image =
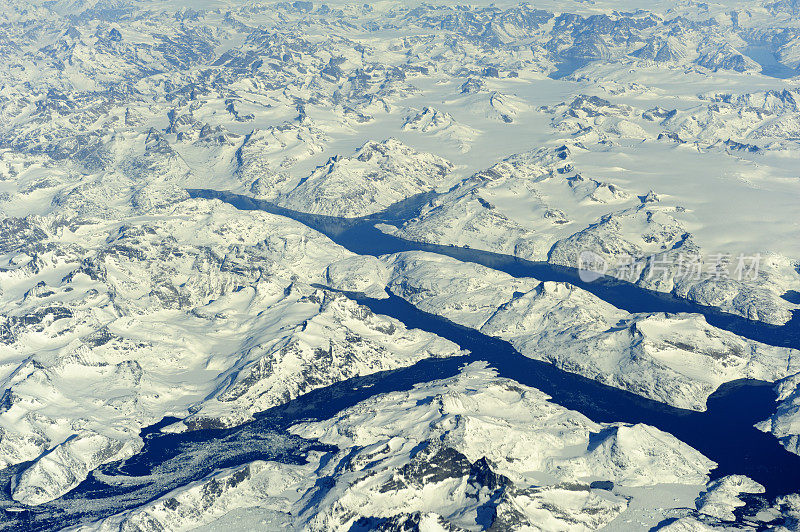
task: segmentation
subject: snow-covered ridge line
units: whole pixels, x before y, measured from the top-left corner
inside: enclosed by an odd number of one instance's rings
[[[800,458],[783,451],[771,437],[755,430],[747,417],[728,415],[746,404],[768,411],[770,407],[770,388],[752,382],[737,390],[724,391],[714,396],[715,407],[704,413],[689,413],[563,372],[547,364],[522,357],[505,343],[421,312],[399,299],[383,300],[363,298],[353,292],[345,294],[381,314],[390,315],[412,327],[420,327],[425,323],[445,338],[456,340],[473,349],[473,355],[450,358],[428,359],[409,367],[351,379],[315,390],[260,415],[252,422],[222,431],[207,431],[199,437],[188,434],[156,434],[146,442],[142,457],[133,457],[134,468],[110,469],[97,477],[115,487],[105,499],[96,500],[90,486],[73,494],[74,501],[91,501],[89,515],[106,516],[122,507],[137,507],[136,500],[174,488],[180,491],[188,482],[204,484],[218,475],[217,461],[240,470],[254,459],[268,460],[271,468],[283,469],[285,464],[301,464],[307,458],[315,469],[318,465],[312,449],[325,449],[322,445],[288,439],[283,428],[292,425],[295,418],[327,426],[346,413],[342,408],[355,408],[381,401],[395,393],[435,385],[429,381],[457,374],[465,362],[488,360],[489,371],[507,381],[512,390],[518,381],[539,393],[572,417],[580,415],[567,409],[577,410],[588,423],[612,423],[625,433],[642,431],[677,443],[694,457],[693,475],[703,475],[708,467],[712,479],[742,471],[742,463],[763,465],[759,460],[776,460],[766,466],[792,472]],[[705,431],[716,436],[731,431],[742,445],[734,446],[734,452],[754,453],[752,462],[718,454],[710,437],[704,444],[698,439]],[[65,509],[57,502],[38,508],[33,523],[52,523],[54,519],[80,519],[71,506],[66,516],[59,515]],[[649,470],[622,468],[621,484],[641,482],[648,478]],[[789,486],[768,484],[769,496],[791,491],[792,477],[770,476],[788,482]],[[157,460],[168,449],[182,449],[178,457],[162,462]],[[581,475],[582,469],[566,464],[562,474]],[[615,441],[615,430],[599,433],[609,444]],[[221,493],[215,488],[206,490],[209,500],[221,495],[235,482]],[[600,458],[599,470],[608,475],[606,461]],[[175,506],[168,498],[159,502],[169,510]],[[760,447],[748,447],[754,434]],[[670,431],[677,439],[653,428]],[[747,409],[757,418],[763,412]],[[479,368],[488,364],[477,362],[472,365]],[[131,494],[124,494],[133,486],[138,486]],[[720,466],[713,470],[712,459]],[[317,437],[308,432],[302,437]]]
[[[451,341],[470,353],[470,358],[485,361],[501,375],[542,391],[550,396],[552,402],[585,415],[595,421],[637,423],[651,425],[674,435],[716,462],[719,466],[712,474],[714,479],[729,474],[742,473],[767,486],[770,496],[793,493],[794,481],[778,473],[790,469],[800,474],[800,456],[788,452],[770,435],[761,432],[752,425],[773,410],[776,394],[771,383],[750,379],[743,379],[722,385],[708,400],[708,411],[693,412],[665,405],[557,368],[551,364],[527,358],[518,352],[510,343],[421,310],[398,296],[392,295],[388,298],[374,299],[355,292],[341,291],[350,298],[378,313],[398,319],[408,327],[421,329]],[[736,446],[720,445],[720,435],[727,433],[739,440]],[[744,473],[742,462],[744,456],[761,463]],[[776,458],[775,463],[761,461],[768,456]]]
[[[254,523],[260,528],[291,530],[353,530],[353,526],[381,530],[518,530],[546,523],[556,530],[583,530],[603,527],[642,530],[630,525],[638,512],[653,508],[651,526],[668,517],[682,519],[674,530],[706,530],[701,523],[726,525],[734,521],[777,524],[789,521],[798,505],[796,496],[781,497],[765,516],[754,515],[765,507],[763,497],[748,505],[742,494],[761,494],[765,488],[747,477],[732,475],[708,482],[706,474],[715,464],[672,436],[644,424],[598,423],[558,406],[543,392],[502,377],[484,362],[473,362],[446,376],[365,399],[323,420],[305,421],[287,428],[291,433],[337,446],[335,451],[308,453],[308,464],[257,461],[227,468],[135,508],[81,528],[96,531],[163,528],[184,529],[201,523],[214,530]],[[649,500],[648,494],[663,495],[667,500]]]
[[[532,277],[542,281],[559,281],[571,283],[622,309],[634,312],[684,312],[702,314],[710,324],[744,337],[770,345],[800,349],[800,328],[794,323],[800,319],[800,313],[789,323],[779,326],[751,320],[669,294],[652,291],[612,278],[600,278],[591,282],[583,281],[577,269],[545,262],[535,262],[508,255],[481,250],[411,241],[385,234],[374,228],[374,224],[384,222],[399,223],[396,215],[383,216],[379,213],[357,218],[342,218],[298,212],[275,205],[270,202],[229,192],[204,189],[189,189],[189,194],[194,197],[217,198],[241,209],[258,209],[289,217],[325,234],[335,242],[357,254],[373,256],[410,250],[419,250],[449,256],[461,261],[472,262],[505,272],[515,277]],[[406,215],[414,209],[406,206]]]
[[[0,275],[0,528],[49,530],[112,516],[96,526],[104,530],[374,529],[479,530],[621,528],[674,530],[761,524],[800,529],[800,474],[770,462],[769,493],[798,491],[776,502],[753,499],[765,488],[744,476],[704,480],[712,463],[674,435],[697,443],[728,472],[785,457],[774,445],[800,456],[800,351],[748,339],[795,346],[800,307],[800,75],[799,0],[650,1],[558,0],[489,2],[315,1],[6,0],[0,15]],[[643,424],[598,426],[515,381],[536,383],[570,405],[570,382],[584,402],[574,407],[657,423],[675,436]],[[441,319],[444,335],[466,335],[477,353],[498,345],[497,363],[508,379],[464,354],[462,346],[430,332]],[[191,196],[189,188],[224,190],[273,203],[269,212]],[[763,257],[752,277],[723,277],[712,255]],[[598,255],[612,278],[585,284],[576,271],[583,250]],[[402,321],[374,312],[338,291],[373,298],[409,311]],[[683,274],[685,257],[700,257],[698,278]],[[320,447],[289,434],[309,435],[340,448]],[[634,412],[613,412],[615,401]]]

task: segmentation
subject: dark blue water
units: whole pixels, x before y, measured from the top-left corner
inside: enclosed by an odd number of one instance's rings
[[[686,413],[564,372],[544,363],[524,360],[507,344],[426,314],[396,297],[383,301],[360,300],[376,312],[396,317],[408,326],[428,330],[453,341],[493,364],[503,375],[540,389],[553,396],[555,401],[599,421],[641,422],[653,425],[675,435],[718,463],[717,475],[737,472],[747,475],[765,485],[770,495],[800,490],[799,458],[783,449],[772,436],[753,429],[753,424],[766,418],[774,411],[776,396],[771,384],[758,381],[740,381],[722,386],[710,399],[707,413]],[[746,319],[667,294],[651,291],[611,278],[602,278],[592,282],[581,281],[577,270],[479,250],[406,241],[383,233],[373,227],[376,222],[397,223],[409,218],[431,195],[412,198],[378,214],[357,219],[345,219],[294,212],[271,203],[233,194],[206,190],[191,190],[193,197],[218,198],[242,209],[258,209],[293,218],[325,234],[335,242],[357,254],[378,255],[413,250],[433,252],[500,270],[517,277],[533,277],[537,279],[570,282],[629,312],[689,312],[703,314],[710,324],[746,337],[772,345],[800,348],[800,315],[782,327]]]
[[[597,60],[593,58],[570,58],[554,66],[558,69],[548,75],[549,78],[557,80],[569,76],[577,70]]]
[[[372,300],[349,292],[348,296],[367,306],[374,312],[395,317],[408,326],[432,332],[470,350],[476,358],[488,361],[501,375],[541,390],[552,397],[553,402],[582,413],[597,422],[645,423],[670,433],[718,463],[712,478],[736,473],[746,475],[765,486],[767,498],[800,491],[800,457],[785,450],[772,435],[756,430],[753,425],[774,413],[776,394],[772,383],[747,379],[725,383],[707,400],[707,412],[697,412],[671,407],[557,368],[545,362],[529,359],[521,355],[507,342],[453,323],[443,318],[423,312],[399,297],[391,295],[387,300]]]
[[[259,459],[301,464],[310,450],[330,451],[331,447],[290,435],[285,430],[299,421],[325,419],[376,394],[409,389],[419,383],[456,375],[463,364],[484,359],[502,376],[539,389],[551,396],[553,402],[581,413],[598,422],[646,423],[671,433],[720,464],[712,473],[714,478],[734,473],[744,474],[765,485],[769,498],[797,491],[800,487],[800,458],[784,450],[773,437],[755,429],[752,425],[768,416],[774,408],[775,392],[770,384],[746,379],[724,385],[708,399],[708,410],[703,413],[674,408],[522,356],[509,343],[421,311],[404,300],[394,296],[381,300],[366,298],[358,294],[346,294],[375,312],[397,318],[408,326],[428,331],[450,340],[472,353],[468,356],[424,360],[410,367],[352,379],[312,392],[290,402],[257,415],[255,421],[232,429],[198,431],[180,434],[162,434],[156,429],[175,420],[171,419],[143,431],[145,448],[130,460],[100,467],[98,478],[92,477],[59,500],[20,512],[7,512],[1,527],[11,530],[48,530],[98,519],[148,502],[175,488],[203,478],[214,471]]]
[[[411,217],[418,208],[432,197],[430,193],[412,198],[376,215],[350,219],[302,213],[283,208],[269,202],[231,193],[207,190],[188,190],[192,197],[217,198],[243,210],[262,210],[294,219],[324,234],[340,245],[357,254],[376,256],[406,251],[425,251],[448,256],[466,262],[475,263],[519,277],[530,277],[543,281],[569,282],[597,296],[618,308],[633,313],[644,312],[701,313],[711,325],[769,345],[800,348],[800,314],[796,313],[790,322],[782,326],[751,320],[665,293],[648,290],[611,277],[602,277],[589,283],[582,280],[577,269],[541,262],[530,261],[512,256],[474,249],[409,241],[385,234],[374,227],[376,223],[397,224]]]
[[[308,452],[313,450],[330,451],[331,447],[297,437],[287,433],[285,428],[290,423],[279,416],[260,423],[252,423],[229,430],[204,430],[180,434],[159,433],[156,427],[145,429],[142,433],[145,445],[142,451],[129,460],[104,465],[73,490],[55,501],[34,507],[19,505],[10,500],[11,479],[30,464],[22,464],[0,471],[0,480],[5,488],[1,500],[5,510],[0,516],[0,529],[25,531],[44,530],[55,530],[99,519],[147,503],[176,488],[201,479],[221,469],[246,464],[255,460],[268,460],[296,464],[305,463]],[[169,419],[158,426],[177,420]]]
[[[379,393],[410,389],[416,384],[455,375],[464,363],[485,359],[499,374],[548,393],[554,402],[599,422],[645,423],[671,433],[720,465],[713,472],[714,478],[734,473],[747,475],[767,487],[767,498],[800,491],[800,458],[783,449],[774,437],[754,429],[753,424],[768,417],[774,411],[776,395],[772,384],[747,379],[722,385],[709,399],[707,411],[702,413],[674,408],[522,356],[509,343],[423,312],[395,295],[379,301],[351,293],[346,294],[375,312],[395,317],[410,327],[425,330],[450,340],[472,353],[468,356],[425,360],[411,367],[353,379],[321,389],[257,415],[254,422],[226,430],[203,430],[180,434],[163,434],[157,429],[176,420],[170,419],[143,431],[144,449],[127,461],[106,465],[68,494],[48,504],[30,508],[9,504],[11,479],[29,464],[22,464],[0,471],[0,481],[5,487],[5,517],[0,519],[0,528],[11,530],[51,530],[94,520],[149,502],[176,488],[201,479],[215,471],[260,459],[302,464],[311,450],[329,451],[333,448],[291,435],[286,429],[299,421],[328,419],[342,410]],[[770,344],[797,346],[797,323],[777,328],[715,311],[677,298],[648,291],[612,279],[583,284],[574,270],[469,249],[413,243],[382,234],[371,226],[378,221],[395,222],[408,218],[428,196],[401,203],[379,215],[353,220],[303,214],[241,196],[210,191],[190,191],[194,197],[217,197],[244,209],[260,209],[291,217],[325,234],[356,253],[374,255],[411,250],[431,251],[506,271],[512,275],[570,282],[585,288],[621,308],[632,311],[702,312],[715,325]]]
[[[787,301],[794,304],[800,304],[800,292],[794,290],[790,290],[786,292],[780,296]]]
[[[553,396],[555,401],[599,421],[643,422],[674,434],[720,464],[716,474],[737,472],[747,475],[765,485],[770,495],[800,491],[799,458],[782,448],[772,436],[754,429],[752,425],[774,413],[776,395],[771,384],[758,381],[741,381],[724,385],[709,399],[708,412],[687,414],[678,409],[669,409],[658,403],[631,399],[628,393],[614,390],[556,369],[546,364],[518,360],[521,356],[503,342],[486,337],[475,331],[449,325],[443,330],[442,321],[420,311],[394,296],[384,302],[361,300],[376,312],[394,316],[409,326],[431,331],[455,342],[493,364],[503,375],[538,388]],[[355,253],[374,256],[412,250],[426,251],[446,255],[462,261],[477,263],[519,277],[568,282],[585,289],[617,307],[630,312],[686,312],[703,314],[710,324],[748,338],[772,345],[800,348],[800,316],[796,312],[791,322],[783,326],[770,325],[727,313],[667,294],[643,289],[632,284],[605,277],[592,282],[581,281],[577,270],[479,250],[406,241],[380,232],[373,225],[379,222],[397,224],[411,217],[432,195],[426,194],[400,203],[381,213],[356,219],[346,219],[295,212],[270,203],[235,194],[204,190],[190,190],[191,196],[221,199],[241,209],[259,209],[292,218],[325,234],[335,242]],[[528,379],[526,369],[539,368],[534,377]],[[648,405],[642,409],[628,409],[624,404]],[[547,385],[560,378],[560,386]],[[781,471],[792,471],[792,475],[783,475]],[[548,375],[548,381],[542,381],[542,375]]]
[[[800,75],[799,71],[792,68],[779,62],[776,56],[769,48],[761,46],[751,46],[744,49],[744,53],[762,66],[762,72],[763,75],[780,79],[787,79],[795,76]]]

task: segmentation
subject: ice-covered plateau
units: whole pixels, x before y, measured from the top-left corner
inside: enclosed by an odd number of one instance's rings
[[[420,310],[509,343],[523,356],[678,409],[704,411],[708,397],[723,384],[746,378],[775,383],[776,407],[757,427],[800,455],[799,327],[800,289],[800,6],[796,0],[722,0],[714,2],[541,0],[537,3],[289,2],[157,2],[149,0],[5,0],[0,11],[0,459],[0,524],[4,529],[205,530],[491,530],[799,529],[800,497],[758,498],[765,488],[743,475],[715,476],[713,459],[649,424],[599,423],[496,370],[452,341],[370,310],[353,298],[398,296]],[[608,276],[742,318],[776,335],[755,340],[710,324],[701,313],[628,312],[573,284],[524,278],[413,248],[425,243],[488,251],[550,265],[575,267],[586,250],[605,261]],[[362,255],[294,218],[192,196],[195,189],[229,191],[347,227],[411,200],[402,219],[381,220],[380,231],[411,242],[389,254]],[[428,377],[386,394],[353,385],[353,399],[315,418],[301,401],[388,371],[467,355],[472,359],[453,378]],[[246,440],[235,439],[280,407],[305,414]],[[758,266],[736,275],[738,257],[758,258]],[[697,276],[685,275],[686,258],[698,257]],[[162,441],[176,442],[170,454],[151,450]],[[266,450],[256,459],[238,447]]]

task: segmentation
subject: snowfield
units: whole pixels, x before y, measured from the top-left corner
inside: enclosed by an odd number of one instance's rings
[[[703,413],[719,388],[768,382],[775,395],[753,432],[776,448],[750,460],[786,464],[787,476],[800,469],[800,8],[796,0],[751,0],[626,2],[555,0],[536,2],[318,2],[5,0],[0,11],[0,459],[0,526],[9,530],[597,530],[799,529],[800,482],[789,490],[716,468],[715,460],[652,424],[599,421],[492,367],[490,362],[414,322],[371,311],[360,297],[398,301],[490,339],[508,341],[521,359],[625,393],[673,416]],[[586,273],[586,256],[621,288],[657,301],[681,301],[694,312],[624,310],[583,285],[511,274],[468,261],[471,251]],[[229,192],[270,205],[207,199],[192,191]],[[351,245],[360,228],[375,226],[383,238]]]
[[[195,485],[128,514],[111,517],[96,527],[101,530],[144,525],[181,528],[245,506],[258,508],[258,518],[267,515],[297,529],[348,530],[353,526],[428,521],[440,527],[478,528],[488,520],[508,529],[542,526],[560,529],[599,528],[624,513],[629,502],[607,486],[634,487],[655,484],[685,484],[700,490],[713,463],[675,438],[647,426],[599,425],[578,414],[553,405],[543,393],[494,376],[492,371],[479,363],[468,366],[456,377],[419,386],[409,392],[383,395],[367,401],[325,422],[297,425],[290,430],[297,435],[335,445],[340,449],[335,455],[311,458],[317,463],[292,468],[259,462],[212,480],[219,489],[209,493],[208,484]],[[315,500],[313,512],[307,509],[309,500]]]

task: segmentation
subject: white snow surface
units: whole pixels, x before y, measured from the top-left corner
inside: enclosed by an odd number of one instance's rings
[[[590,293],[567,283],[541,282],[528,278],[518,279],[488,268],[429,253],[407,252],[385,257],[389,290],[425,311],[508,341],[523,355],[552,363],[562,368],[622,389],[681,408],[704,410],[707,397],[724,382],[744,378],[774,381],[797,373],[800,355],[797,349],[774,347],[749,340],[707,324],[702,315],[653,313],[632,314],[619,310]]]
[[[23,465],[7,487],[4,509],[50,504],[110,463],[132,457],[142,446],[139,430],[171,415],[181,420],[164,431],[240,426],[262,411],[348,378],[463,353],[454,343],[371,312],[335,289],[382,297],[386,288],[426,311],[511,342],[522,354],[667,404],[700,411],[719,384],[746,377],[776,382],[780,395],[775,413],[758,426],[799,454],[800,398],[796,350],[761,344],[711,326],[699,315],[625,312],[574,286],[524,279],[429,254],[410,252],[376,258],[356,255],[290,218],[189,197],[188,188],[228,190],[308,213],[353,218],[372,215],[419,193],[434,195],[415,217],[380,229],[409,240],[475,248],[573,267],[584,250],[607,260],[610,275],[763,323],[792,326],[800,284],[800,19],[796,0],[755,0],[626,2],[565,0],[478,2],[315,2],[7,0],[0,12],[0,264],[0,467]],[[360,518],[388,519],[386,526],[444,530],[487,528],[486,504],[496,502],[497,527],[548,529],[638,529],[677,516],[667,529],[694,530],[726,526],[753,481],[734,476],[706,486],[710,461],[669,435],[647,426],[600,425],[551,403],[545,396],[474,364],[456,378],[368,400],[330,420],[298,425],[294,432],[339,446],[339,453],[311,455],[306,466],[256,462],[220,472],[95,525],[102,528],[294,528],[346,529]],[[739,255],[761,258],[752,278],[713,278],[718,253],[733,267]],[[764,511],[788,529],[800,514],[797,496],[786,496]],[[702,278],[685,278],[675,264],[687,255],[701,255]],[[446,463],[452,475],[436,481],[413,474]],[[588,487],[591,480],[613,480],[617,492]],[[674,493],[689,513],[662,503]],[[662,275],[652,267],[655,257],[669,262]],[[623,262],[636,257],[633,278]],[[590,451],[589,434],[603,436]]]
[[[110,518],[87,529],[109,530],[146,524],[180,530],[201,523],[211,528],[223,514],[244,516],[241,508],[259,509],[242,522],[267,519],[293,530],[348,530],[360,519],[369,518],[403,522],[429,522],[433,529],[481,529],[483,505],[496,504],[495,526],[507,529],[593,530],[624,514],[630,501],[616,493],[616,489],[658,484],[704,485],[713,462],[671,436],[646,425],[600,424],[549,402],[546,394],[499,377],[483,363],[473,363],[454,378],[418,385],[411,391],[386,394],[365,401],[327,421],[297,425],[291,432],[338,446],[339,451],[330,456],[314,456],[306,466],[292,466],[260,462],[218,475],[215,479],[184,488],[142,508]],[[589,487],[592,480],[612,481],[618,488],[608,490]]]

